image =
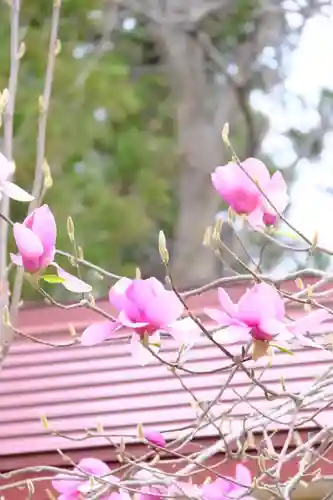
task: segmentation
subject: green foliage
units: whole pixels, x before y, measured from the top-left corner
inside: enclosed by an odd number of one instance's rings
[[[168,93],[161,75],[146,75],[134,80],[128,61],[117,48],[106,51],[102,56],[98,51],[101,23],[88,14],[102,8],[102,0],[65,0],[63,6],[59,34],[61,41],[61,54],[57,57],[47,135],[46,156],[51,168],[54,184],[44,201],[52,207],[58,223],[58,248],[72,251],[66,230],[66,221],[69,214],[74,218],[77,243],[83,248],[85,258],[118,273],[132,272],[138,264],[137,259],[140,254],[140,247],[145,245],[155,227],[169,223],[173,208],[173,199],[170,182],[175,166],[171,120],[166,104]],[[26,45],[26,52],[21,62],[15,117],[15,159],[17,166],[17,183],[30,191],[35,166],[38,113],[38,99],[43,90],[51,16],[52,1],[31,0],[23,3],[21,16],[22,36]],[[9,23],[2,21],[9,18],[8,6],[0,4],[0,63],[3,70],[0,75],[0,90],[8,85],[9,61]],[[12,216],[15,221],[25,218],[26,205],[13,203]]]

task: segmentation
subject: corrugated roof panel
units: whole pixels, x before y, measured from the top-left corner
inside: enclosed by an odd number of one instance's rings
[[[108,446],[107,441],[97,438],[86,440],[65,440],[44,430],[40,421],[41,414],[45,414],[56,431],[60,433],[70,433],[72,438],[82,437],[87,429],[94,429],[101,421],[106,431],[116,435],[136,435],[136,427],[139,422],[162,429],[176,429],[192,423],[196,412],[191,405],[191,396],[183,390],[179,381],[165,367],[156,362],[144,367],[137,366],[129,353],[127,341],[115,340],[106,344],[89,348],[78,345],[64,348],[53,348],[18,337],[14,343],[0,375],[0,456],[45,452],[59,448],[66,450],[97,446]],[[301,391],[332,362],[332,352],[312,349],[296,349],[294,357],[284,354],[276,355],[272,367],[266,370],[261,380],[274,390],[281,391],[281,373],[288,391]],[[47,307],[39,309],[34,308],[23,310],[20,316],[20,328],[27,334],[38,336],[44,340],[60,343],[70,341],[68,323],[72,323],[78,333],[87,325],[98,318],[94,312],[83,309],[64,310]],[[229,372],[220,371],[230,363],[217,347],[203,341],[191,351],[187,367],[200,373],[193,375],[182,374],[183,383],[202,401],[214,400],[225,382]],[[234,378],[231,386],[224,391],[222,400],[216,411],[229,410],[237,400],[236,393],[244,396],[250,386],[248,376],[240,370]],[[241,401],[234,407],[232,415],[235,420],[252,413],[254,406],[262,410],[272,403],[266,400],[261,389],[256,386],[248,397],[246,403]],[[176,351],[174,341],[166,340],[163,344],[162,354],[169,362],[175,360]],[[250,362],[258,374],[268,362],[262,359],[256,363]],[[217,433],[211,425],[199,433],[205,437]],[[230,350],[235,353],[239,351],[239,346],[233,346]],[[215,300],[210,296],[209,305]],[[331,415],[329,408],[324,415]]]

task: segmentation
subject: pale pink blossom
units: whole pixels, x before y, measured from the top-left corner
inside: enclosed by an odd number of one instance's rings
[[[183,497],[194,499],[197,498],[202,498],[202,492],[200,487],[192,483],[180,481],[173,481],[171,485],[168,487],[167,496],[176,498]]]
[[[51,211],[47,205],[43,205],[35,210],[25,218],[24,223],[15,223],[13,228],[15,241],[20,255],[12,256],[13,262],[19,265],[23,265],[26,271],[32,273],[36,272],[48,267],[54,261],[57,231],[54,217]]]
[[[281,173],[276,171],[271,178],[267,168],[263,162],[254,158],[249,158],[241,163],[242,168],[236,163],[231,162],[224,166],[217,167],[211,176],[213,186],[226,203],[230,206],[232,210],[238,214],[244,214],[248,216],[249,223],[253,226],[275,225],[278,220],[277,210],[281,214],[288,204],[287,186]],[[272,203],[277,211],[273,208],[267,200],[267,197]]]
[[[237,464],[235,478],[235,482],[227,479],[219,478],[211,483],[203,485],[201,489],[202,493],[202,500],[221,500],[236,499],[242,496],[242,498],[250,500],[252,497],[245,495],[251,485],[252,479],[249,469],[242,464]]]
[[[144,428],[143,433],[145,439],[152,444],[156,445],[163,448],[166,446],[166,442],[164,436],[158,431],[151,429],[145,429]]]
[[[223,328],[214,334],[215,340],[222,343],[246,342],[250,340],[271,341],[278,337],[279,341],[285,341],[289,342],[294,339],[305,345],[310,343],[320,347],[304,336],[304,334],[313,332],[323,321],[329,317],[329,313],[323,310],[317,311],[294,322],[290,322],[286,319],[284,302],[277,290],[271,285],[264,283],[260,283],[247,290],[239,300],[237,305],[233,303],[225,290],[221,288],[217,289],[221,309],[205,309],[205,313]]]
[[[158,351],[160,342],[160,332],[168,333],[181,344],[188,344],[192,345],[198,336],[199,330],[190,318],[179,320],[185,308],[175,293],[166,289],[161,282],[154,278],[131,280],[127,278],[122,278],[110,289],[109,296],[110,303],[120,312],[115,322],[102,322],[90,325],[83,333],[81,339],[82,344],[88,346],[96,345],[113,337],[115,331],[122,327],[130,328],[133,333],[130,344],[132,354],[140,364],[145,364],[151,360],[151,353],[145,347],[146,342],[152,350]]]
[[[50,266],[55,267],[57,274],[62,281],[62,285],[70,291],[78,293],[87,293],[91,291],[91,286],[85,283],[81,280],[63,270],[54,260],[56,249],[56,243],[57,231],[55,219],[51,211],[47,205],[43,205],[29,214],[22,223],[15,223],[13,229],[15,241],[19,254],[11,254],[11,259],[14,264],[19,266],[23,266],[25,271],[29,273],[39,273]]]
[[[92,291],[92,287],[88,284],[82,280],[74,276],[63,269],[54,261],[51,265],[56,268],[56,271],[59,277],[63,280],[61,284],[69,291],[75,293],[88,293]]]
[[[264,163],[254,158],[249,158],[241,163],[244,170],[236,163],[231,162],[224,166],[217,167],[211,176],[213,186],[226,203],[231,207],[233,211],[239,214],[249,214],[259,207],[260,203],[261,194],[258,188],[257,183],[261,188],[269,182],[270,178],[268,170]]]
[[[18,186],[9,180],[15,171],[15,163],[11,162],[0,152],[0,200],[3,194],[17,201],[28,202],[33,201],[34,197]]]
[[[162,492],[160,488],[145,486],[141,488],[139,496],[139,500],[161,500],[162,496]]]
[[[109,496],[107,500],[131,500],[131,497],[128,492],[120,489],[119,492],[114,492]]]
[[[261,193],[260,203],[256,210],[255,210],[249,214],[248,219],[249,224],[254,227],[263,227],[266,225],[276,225],[279,220],[279,214],[282,214],[289,202],[289,197],[287,191],[287,186],[282,176],[281,172],[275,172],[267,184],[263,186],[263,191],[267,197],[265,197]],[[271,201],[271,204],[267,201]]]
[[[60,494],[57,500],[79,500],[80,495],[89,493],[97,487],[100,487],[99,483],[96,483],[96,487],[88,478],[77,479],[70,475],[65,473],[56,475],[52,483],[53,488]],[[78,466],[74,470],[78,475],[82,475],[82,473],[87,473],[90,477],[94,476],[97,477],[107,476],[107,479],[114,484],[119,480],[111,475],[111,471],[107,464],[98,459],[92,458],[85,458],[79,462]],[[103,496],[103,500],[107,500],[107,496]]]
[[[310,334],[319,330],[322,330],[321,326],[323,322],[327,320],[330,316],[329,312],[323,309],[319,309],[293,321],[288,323],[288,329],[296,340],[299,343],[303,345],[308,346],[319,348],[322,348],[323,346],[314,341],[310,338],[305,335]],[[317,332],[321,333],[320,331]]]

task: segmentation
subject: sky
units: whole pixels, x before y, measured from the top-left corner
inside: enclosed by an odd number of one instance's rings
[[[291,126],[305,132],[315,128],[319,121],[319,115],[316,109],[319,101],[320,91],[324,88],[333,89],[333,8],[328,16],[315,16],[306,23],[298,46],[288,61],[288,76],[284,83],[286,92],[285,105],[281,104],[281,95],[278,88],[268,96],[254,95],[254,105],[271,117],[271,128],[263,144],[263,151],[271,155],[278,166],[283,169],[293,163],[297,158],[290,140],[282,134]],[[329,225],[330,218],[333,213],[333,133],[329,132],[324,138],[324,149],[319,160],[315,162],[311,162],[303,160],[296,165],[296,179],[291,188],[291,207],[288,214],[288,219],[305,234],[311,238],[317,230],[320,244],[333,250],[333,227]],[[297,15],[292,14],[289,21],[296,26],[298,21]],[[332,188],[331,194],[325,191],[328,186]]]

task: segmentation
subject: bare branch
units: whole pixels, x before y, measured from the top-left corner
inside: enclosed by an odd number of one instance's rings
[[[10,10],[11,22],[10,57],[9,96],[9,100],[4,111],[4,153],[9,161],[13,161],[13,140],[14,118],[15,102],[20,61],[19,54],[19,36],[20,0],[12,0]],[[8,304],[9,292],[8,288],[7,267],[8,241],[8,225],[5,218],[9,219],[10,202],[8,196],[3,196],[0,206],[0,211],[3,216],[0,221],[0,365],[4,358],[11,342],[12,338],[12,333],[8,327],[3,324],[3,317],[4,309]]]
[[[28,211],[29,213],[39,206],[43,185],[43,165],[45,158],[45,153],[46,135],[48,114],[52,89],[55,61],[57,56],[58,42],[58,34],[61,6],[61,0],[54,0],[53,7],[49,47],[45,77],[44,90],[42,95],[39,100],[39,115],[36,152],[36,161],[33,188],[32,193],[35,198],[30,204]],[[16,274],[10,309],[11,321],[15,325],[21,294],[23,282],[24,271],[22,267],[18,267]],[[3,352],[4,358],[7,354],[14,335],[12,330],[6,346]]]

